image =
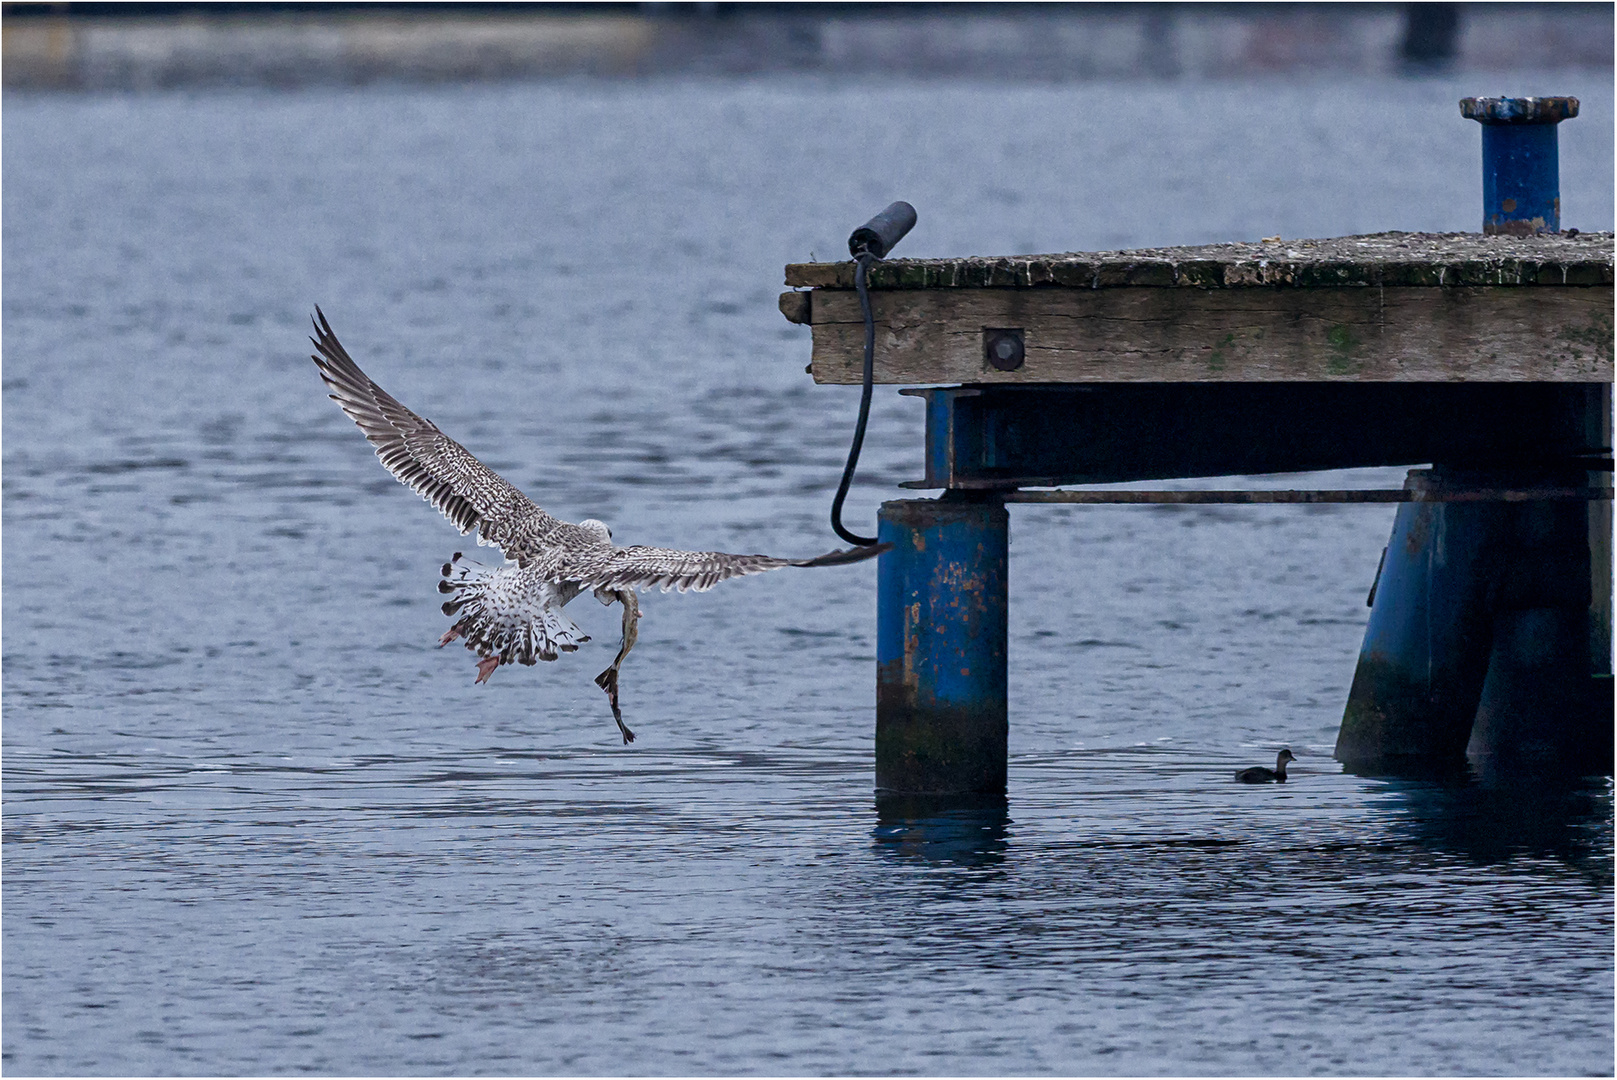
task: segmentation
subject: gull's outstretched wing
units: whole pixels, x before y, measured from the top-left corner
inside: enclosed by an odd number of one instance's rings
[[[720,552],[700,552],[637,546],[622,548],[605,547],[568,554],[559,560],[552,572],[556,578],[577,582],[585,588],[610,590],[621,589],[703,591],[724,580],[791,566],[807,567],[837,565],[863,561],[892,548],[890,543],[834,552],[812,559],[792,560],[760,555],[739,555]]]
[[[515,487],[495,473],[428,420],[408,409],[372,381],[346,353],[317,305],[312,341],[317,351],[312,357],[333,398],[375,446],[380,461],[394,476],[436,508],[463,533],[477,529],[481,541],[499,547],[508,557],[526,563],[533,543],[558,523]]]

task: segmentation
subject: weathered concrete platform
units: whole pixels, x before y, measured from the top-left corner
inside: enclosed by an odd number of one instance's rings
[[[1363,236],[1037,256],[886,261],[869,273],[877,332],[875,382],[892,384],[1287,382],[1611,382],[1613,375],[1613,233],[1555,234],[1524,237],[1390,232]],[[789,264],[784,282],[798,290],[781,296],[783,315],[813,328],[813,373],[816,383],[860,383],[863,323],[853,285],[852,262]],[[1020,356],[994,361],[987,346],[1007,334],[1020,344]]]

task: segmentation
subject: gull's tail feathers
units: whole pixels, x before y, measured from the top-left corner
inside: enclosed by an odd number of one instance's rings
[[[485,663],[479,665],[481,683],[500,665],[514,662],[526,665],[556,660],[561,652],[571,652],[590,639],[560,608],[571,598],[535,572],[525,571],[513,562],[491,568],[457,553],[443,568],[438,590],[450,597],[441,605],[446,616],[460,616],[439,642],[440,647],[461,638]]]

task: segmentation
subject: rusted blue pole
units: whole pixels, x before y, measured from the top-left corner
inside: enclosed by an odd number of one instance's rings
[[[1008,514],[1000,501],[943,500],[900,500],[882,504],[877,536],[894,547],[880,556],[878,567],[878,677],[876,735],[876,787],[888,793],[1002,795],[1006,792],[1008,726],[1006,673]]]
[[[1410,503],[1400,505],[1373,589],[1371,612],[1335,749],[1335,757],[1352,771],[1412,773],[1461,770],[1487,671],[1492,643],[1490,588],[1497,575],[1497,540],[1504,503]],[[1412,490],[1474,485],[1476,475],[1446,476],[1440,470],[1412,470],[1405,487]]]
[[[1544,501],[1504,508],[1503,569],[1494,588],[1491,653],[1466,756],[1481,780],[1507,784],[1520,777],[1575,776],[1609,773],[1612,769],[1612,687],[1610,677],[1609,602],[1597,593],[1610,582],[1609,510]],[[1606,530],[1604,546],[1595,532]],[[1568,473],[1563,480],[1583,479]]]
[[[1509,782],[1519,777],[1576,776],[1611,772],[1610,605],[1597,586],[1609,581],[1609,511],[1580,501],[1547,499],[1522,502],[1422,503],[1401,505],[1374,592],[1373,605],[1336,748],[1336,757],[1353,771],[1396,773],[1457,772],[1468,765],[1483,780]],[[1580,486],[1590,476],[1579,461],[1556,467],[1418,470],[1410,473],[1409,488],[1509,486],[1522,489]]]
[[[1460,101],[1461,114],[1482,124],[1484,233],[1522,235],[1559,232],[1558,122],[1578,115],[1579,101],[1570,97],[1525,97],[1517,98],[1467,98]]]

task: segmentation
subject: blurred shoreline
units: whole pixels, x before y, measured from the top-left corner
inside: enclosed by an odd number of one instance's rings
[[[105,90],[200,86],[299,85],[691,74],[726,75],[769,73],[956,75],[1012,81],[1050,81],[1104,78],[1216,78],[1309,74],[1360,75],[1612,67],[1613,7],[1604,3],[1346,4],[644,4],[376,5],[354,4],[5,4],[3,19],[3,83],[6,88]]]

